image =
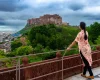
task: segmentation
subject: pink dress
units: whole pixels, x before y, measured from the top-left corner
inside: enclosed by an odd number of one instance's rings
[[[88,39],[86,41],[84,38],[84,31],[82,29],[77,35],[77,37],[75,39],[76,42],[78,42],[79,52],[81,51],[83,55],[88,62],[91,67],[92,65],[92,59],[91,48],[89,44]],[[86,31],[87,36],[88,36],[88,32]],[[84,63],[84,65],[85,65],[85,64]]]

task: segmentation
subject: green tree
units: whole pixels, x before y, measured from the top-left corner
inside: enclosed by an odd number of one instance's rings
[[[95,43],[100,45],[100,37],[99,35],[96,41],[95,39]]]
[[[47,36],[49,35],[48,32],[48,28],[44,25],[42,26],[33,27],[30,31],[28,37],[31,43],[32,43],[35,38],[36,38],[36,34],[38,33],[43,34]]]
[[[2,50],[0,50],[0,58],[5,58],[6,56],[5,57],[5,52]]]
[[[18,56],[25,55],[32,54],[33,52],[33,48],[30,46],[22,46],[18,48],[17,47],[16,54],[16,55],[20,55]]]
[[[51,24],[47,25],[45,25],[34,27],[33,27],[29,33],[28,37],[30,42],[31,42],[31,44],[33,48],[37,46],[37,44],[41,44],[44,48],[48,46],[49,47],[54,50],[55,49],[63,49],[67,46],[73,41],[76,36],[78,32],[78,29],[74,27],[66,27],[58,26]]]
[[[16,40],[12,42],[11,43],[11,51],[15,50],[16,49],[21,46],[22,46],[22,43],[20,41]]]
[[[33,52],[37,53],[42,52],[43,52],[43,46],[42,45],[38,43],[36,47],[34,49],[33,47]]]
[[[0,55],[3,55],[4,57],[5,53],[3,50],[2,50],[0,50]]]
[[[95,23],[90,25],[89,27],[91,27],[87,30],[89,31],[90,39],[94,44],[95,42],[95,41],[98,37],[100,34],[100,23],[96,22]]]

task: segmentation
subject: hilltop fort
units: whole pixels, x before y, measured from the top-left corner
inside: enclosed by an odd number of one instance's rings
[[[30,24],[39,25],[54,24],[59,25],[63,24],[62,19],[62,17],[57,14],[52,15],[48,14],[45,14],[45,15],[38,17],[40,18],[35,18],[29,19],[27,20],[27,24],[32,25]],[[67,23],[63,23],[67,25],[69,24]]]

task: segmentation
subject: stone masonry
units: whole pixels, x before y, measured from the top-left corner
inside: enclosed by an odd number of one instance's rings
[[[37,25],[41,25],[45,24],[43,25],[50,24],[55,24],[59,25],[62,24],[62,17],[57,14],[52,15],[48,14],[47,14],[43,16],[40,16],[40,18],[35,18],[29,19],[27,20],[27,24],[31,25],[32,24]]]

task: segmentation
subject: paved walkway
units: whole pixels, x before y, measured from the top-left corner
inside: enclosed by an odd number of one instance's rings
[[[96,68],[93,69],[94,77],[96,78],[92,79],[87,79],[80,76],[80,74],[70,77],[64,80],[100,80],[100,67]],[[87,77],[89,75],[88,71],[87,73]]]

